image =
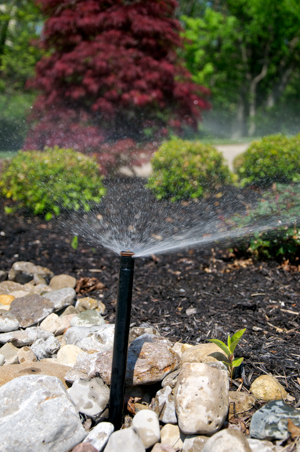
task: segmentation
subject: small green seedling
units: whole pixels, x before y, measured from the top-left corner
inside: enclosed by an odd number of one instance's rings
[[[221,348],[228,358],[228,360],[223,362],[228,368],[230,372],[231,378],[231,382],[233,378],[233,371],[235,367],[239,367],[243,360],[243,358],[234,358],[234,352],[236,347],[246,330],[246,328],[236,332],[231,338],[228,334],[227,345],[223,342],[217,339],[209,339],[209,341],[214,343]]]
[[[78,237],[76,234],[72,239],[71,244],[71,246],[75,251],[78,247]]]

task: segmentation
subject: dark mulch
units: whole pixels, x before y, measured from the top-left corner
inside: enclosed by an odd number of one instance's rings
[[[171,339],[194,344],[205,342],[210,338],[226,339],[228,333],[232,334],[243,327],[248,328],[236,354],[245,358],[244,385],[246,389],[258,375],[272,373],[295,398],[293,405],[300,406],[300,360],[300,337],[299,324],[300,302],[299,286],[300,274],[296,267],[280,264],[274,261],[254,262],[248,259],[237,259],[226,251],[226,247],[210,243],[206,248],[183,249],[170,254],[161,254],[136,259],[131,322],[134,326],[146,321],[158,327],[161,334]],[[63,222],[51,221],[47,223],[42,219],[23,214],[5,215],[2,206],[0,212],[0,269],[8,270],[15,261],[30,261],[49,268],[56,274],[66,273],[77,277],[95,277],[107,287],[103,291],[90,292],[93,297],[101,297],[107,307],[107,321],[114,322],[115,314],[119,260],[118,256],[104,247],[86,245],[79,237],[79,247],[74,251],[71,246],[72,234],[68,217],[63,217]],[[133,179],[108,182],[108,194],[99,212],[104,215],[111,206],[112,216],[120,209],[128,213],[136,201],[136,191],[143,191],[141,180]],[[229,213],[234,204],[234,209],[242,212],[250,196],[242,191],[229,192],[223,195],[224,202],[218,204],[218,196],[213,196],[213,203],[221,212],[223,203]],[[186,223],[196,224],[195,212],[201,210],[202,214],[209,216],[209,207],[212,203],[209,199],[202,204],[193,203],[186,213]],[[146,194],[141,209],[148,212],[148,218],[155,216],[153,196]],[[176,218],[176,206],[166,208],[166,217]],[[126,193],[126,206],[122,205],[117,193]],[[79,216],[79,222],[85,220]],[[257,197],[254,192],[250,197]]]

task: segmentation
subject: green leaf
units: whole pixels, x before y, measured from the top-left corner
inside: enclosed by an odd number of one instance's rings
[[[244,358],[243,357],[241,358],[236,358],[232,361],[231,365],[234,369],[234,367],[239,367],[243,361]]]
[[[53,214],[50,212],[48,212],[45,216],[45,220],[48,221],[49,221],[53,218]]]
[[[218,346],[225,352],[228,357],[230,357],[230,351],[226,345],[226,344],[219,340],[215,339],[209,339],[210,342],[214,343]]]
[[[231,338],[231,346],[229,348],[232,354],[234,353],[236,347],[244,333],[245,333],[246,329],[247,328],[240,330],[235,333]]]
[[[78,236],[74,236],[72,239],[71,244],[71,246],[75,251],[78,247]]]

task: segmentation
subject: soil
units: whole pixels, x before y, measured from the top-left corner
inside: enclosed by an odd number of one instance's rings
[[[161,334],[173,340],[191,344],[204,343],[212,337],[226,341],[227,335],[246,327],[246,332],[236,350],[236,356],[244,356],[244,365],[233,384],[237,387],[242,381],[246,391],[257,376],[272,373],[294,398],[293,406],[300,406],[300,350],[299,320],[300,316],[299,267],[279,263],[275,261],[257,262],[248,257],[238,258],[224,246],[211,245],[205,248],[185,249],[169,254],[162,254],[136,259],[131,320],[133,326],[146,322],[158,328]],[[64,273],[77,277],[95,278],[105,285],[105,289],[90,291],[88,295],[101,298],[107,308],[106,321],[113,323],[115,316],[119,263],[119,256],[104,248],[88,246],[80,240],[76,251],[71,246],[72,237],[66,216],[62,223],[54,221],[47,222],[41,217],[35,217],[23,211],[9,215],[4,214],[4,206],[0,207],[0,270],[9,270],[15,261],[29,261],[49,268],[56,274]],[[127,179],[107,182],[108,192],[103,205],[108,206],[117,189],[129,193]],[[129,184],[143,190],[141,179],[132,178]],[[237,193],[228,193],[226,206],[230,206],[230,199],[237,199]],[[239,192],[240,208],[244,209],[243,193]],[[144,209],[154,209],[147,202]]]

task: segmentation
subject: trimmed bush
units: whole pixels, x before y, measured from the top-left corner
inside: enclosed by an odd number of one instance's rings
[[[202,144],[199,142],[186,141],[177,139],[173,139],[163,143],[153,157],[151,161],[153,168],[153,174],[148,181],[147,187],[153,190],[157,199],[169,198],[173,201],[190,198],[196,198],[200,197],[206,192],[217,188],[223,184],[228,184],[232,182],[232,176],[225,162],[221,152],[217,151],[213,146]]]
[[[236,173],[242,186],[253,184],[262,187],[268,187],[274,182],[282,183],[295,182],[300,181],[300,135],[290,139],[282,135],[266,136],[263,139],[252,142],[249,148],[242,154],[236,157],[233,164]]]
[[[77,210],[82,207],[87,212],[90,208],[90,203],[99,203],[105,192],[102,182],[102,178],[99,173],[99,167],[94,159],[70,149],[45,148],[44,152],[36,151],[20,152],[14,157],[4,162],[2,173],[0,177],[0,194],[16,202],[19,207],[26,207],[36,214],[46,214],[46,219],[50,219],[53,213],[59,215],[61,208]]]

